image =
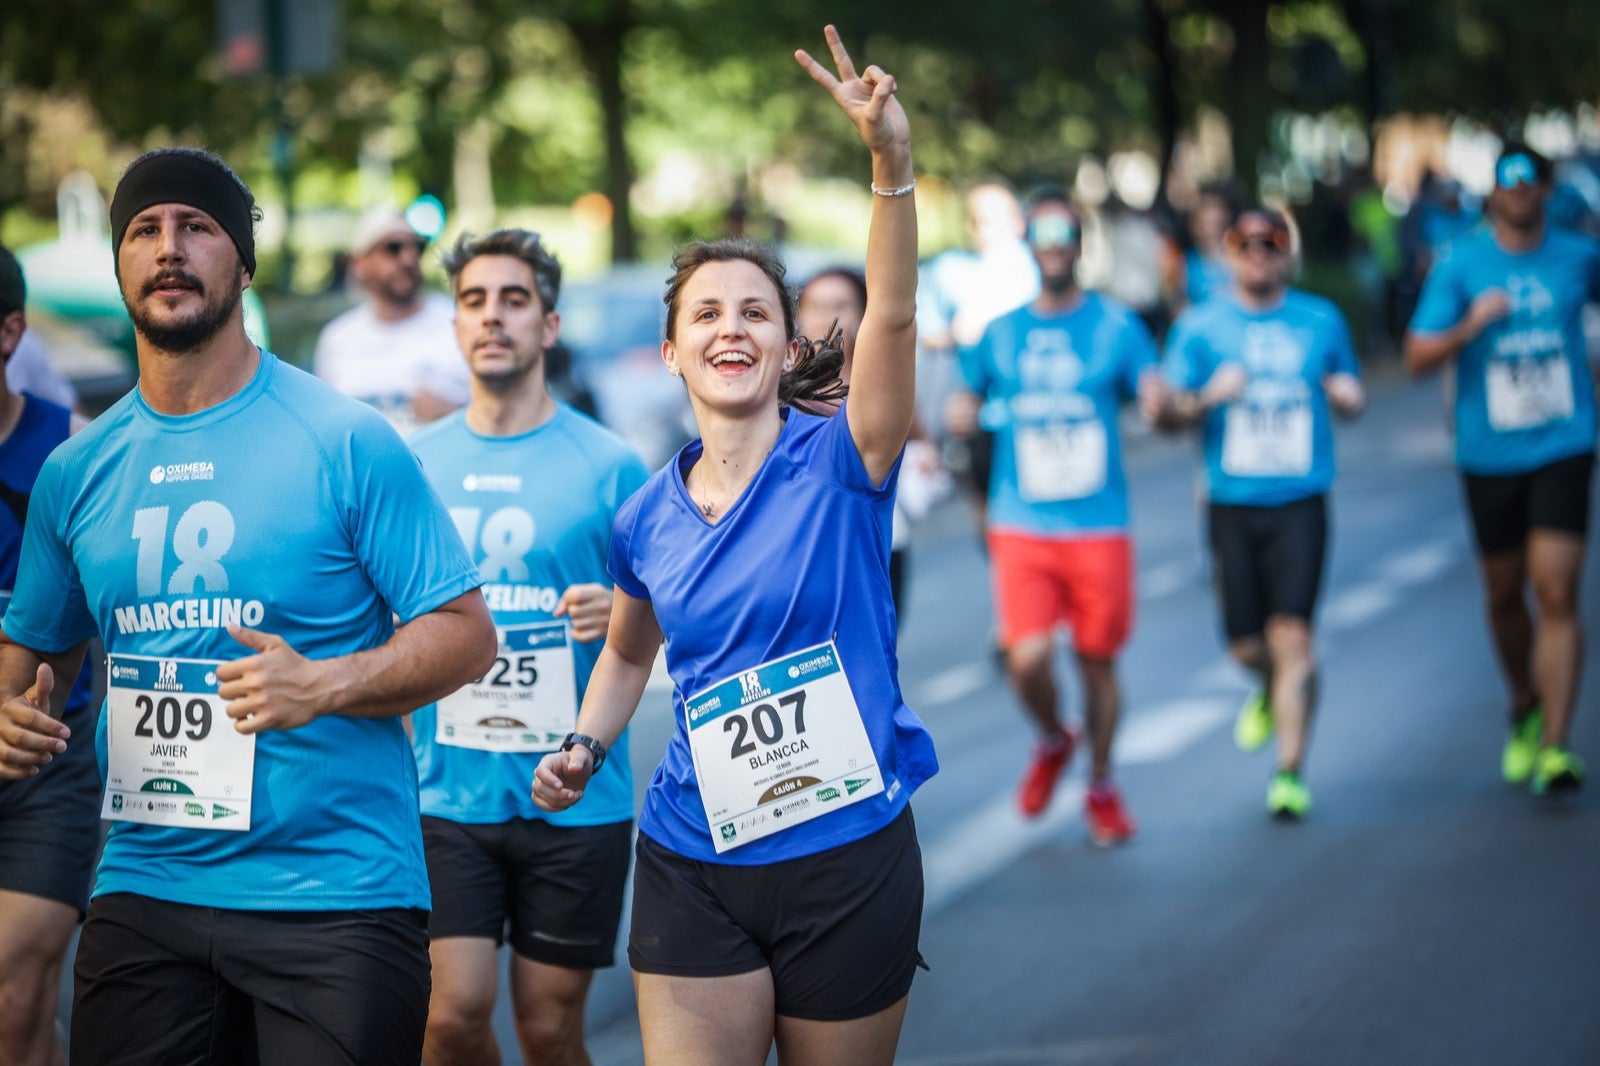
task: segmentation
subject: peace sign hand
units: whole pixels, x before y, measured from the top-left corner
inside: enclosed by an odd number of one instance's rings
[[[827,90],[858,129],[866,145],[875,155],[908,150],[910,141],[909,123],[904,110],[894,95],[897,88],[896,80],[875,64],[858,73],[835,27],[827,24],[824,33],[838,71],[837,78],[803,49],[795,52],[796,60],[816,82]]]

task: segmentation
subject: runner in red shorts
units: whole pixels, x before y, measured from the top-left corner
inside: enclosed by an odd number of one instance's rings
[[[1122,702],[1114,662],[1132,627],[1133,586],[1126,483],[1117,428],[1119,406],[1138,395],[1152,409],[1160,404],[1155,344],[1136,314],[1116,301],[1078,289],[1074,274],[1081,248],[1080,218],[1060,190],[1045,190],[1029,198],[1027,240],[1039,266],[1043,290],[1033,302],[993,322],[976,345],[962,352],[960,363],[970,392],[956,394],[948,409],[951,432],[967,433],[980,424],[997,433],[986,523],[1001,643],[1011,682],[1040,735],[1018,797],[1023,814],[1033,817],[1044,812],[1076,746],[1076,733],[1064,720],[1053,666],[1055,629],[1069,628],[1085,692],[1092,765],[1085,813],[1091,839],[1102,846],[1125,842],[1136,830],[1111,779],[1111,749]]]

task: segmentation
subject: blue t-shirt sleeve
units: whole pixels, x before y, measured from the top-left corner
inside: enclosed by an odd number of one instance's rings
[[[818,450],[818,458],[824,462],[825,478],[854,494],[874,498],[893,494],[904,453],[904,444],[893,466],[881,484],[873,484],[851,433],[845,412],[850,401],[847,397],[835,417],[826,420],[826,424],[817,432],[814,445]]]
[[[58,458],[46,461],[31,491],[12,601],[4,619],[3,628],[12,641],[41,652],[56,654],[93,637],[97,631],[69,546],[62,535],[62,461]]]
[[[1460,267],[1461,257],[1453,246],[1434,265],[1425,282],[1410,323],[1410,329],[1419,334],[1436,334],[1449,329],[1456,325],[1465,313],[1470,300],[1462,285]]]
[[[616,466],[611,482],[608,503],[610,510],[614,513],[649,480],[650,472],[642,460],[630,453],[625,460]]]
[[[1588,285],[1587,292],[1588,301],[1594,303],[1600,303],[1600,242],[1590,241],[1585,249],[1584,266]]]
[[[420,461],[395,432],[375,416],[354,426],[346,441],[348,499],[344,502],[355,553],[377,592],[403,623],[435,609],[483,583],[444,505],[425,476]]]
[[[1344,373],[1360,377],[1360,367],[1348,326],[1342,314],[1330,308],[1328,323],[1328,373]]]
[[[608,552],[607,569],[616,587],[636,599],[650,600],[649,591],[635,569],[632,556],[632,543],[645,492],[639,492],[629,498],[617,512],[613,525]]]
[[[1177,388],[1188,391],[1198,389],[1210,375],[1204,352],[1203,338],[1194,327],[1192,317],[1186,314],[1181,316],[1170,334],[1163,361],[1162,370],[1165,377]]]
[[[1125,319],[1120,334],[1122,375],[1119,384],[1124,398],[1136,397],[1139,381],[1146,371],[1156,366],[1159,356],[1153,337],[1141,319],[1129,313]]]

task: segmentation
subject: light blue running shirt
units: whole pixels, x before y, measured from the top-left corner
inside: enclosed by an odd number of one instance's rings
[[[674,685],[675,730],[645,797],[639,831],[686,858],[736,865],[760,865],[809,855],[866,837],[896,818],[915,789],[938,770],[931,737],[901,696],[888,568],[892,513],[899,463],[880,485],[871,484],[842,410],[834,418],[789,411],[778,440],[745,492],[714,526],[706,521],[684,487],[683,470],[702,454],[699,440],[692,442],[623,506],[614,528],[609,567],[619,589],[651,603],[666,640],[666,663]],[[691,729],[712,773],[734,775],[750,797],[762,786],[768,793],[712,827],[691,748]]]
[[[604,641],[572,641],[568,624],[551,614],[565,589],[579,583],[613,584],[605,566],[617,508],[650,476],[642,461],[618,436],[563,404],[551,419],[527,434],[489,438],[471,431],[461,411],[418,431],[410,441],[476,560],[497,629],[507,636],[496,664],[482,684],[469,686],[455,697],[461,707],[504,705],[502,728],[458,737],[452,714],[443,722],[449,733],[441,743],[438,706],[429,704],[413,715],[413,745],[417,758],[423,814],[472,825],[536,818],[564,826],[612,824],[633,818],[633,786],[626,730],[610,748],[605,764],[588,786],[583,802],[555,815],[537,808],[530,795],[537,762],[572,730],[577,709]],[[528,740],[511,722],[532,725],[533,717],[515,718],[519,706],[571,709],[563,724]],[[495,750],[463,744],[506,744],[523,750]]]
[[[1333,373],[1359,374],[1359,367],[1344,318],[1332,303],[1320,297],[1290,289],[1277,307],[1260,313],[1243,308],[1234,297],[1220,297],[1181,313],[1168,339],[1163,371],[1178,389],[1199,390],[1224,363],[1244,367],[1249,377],[1242,397],[1209,413],[1203,423],[1201,439],[1209,499],[1217,503],[1274,507],[1328,491],[1336,472],[1332,425],[1323,379]]]
[[[136,389],[50,455],[35,486],[15,597],[5,627],[15,641],[48,653],[65,649],[101,631],[116,678],[142,674],[131,657],[146,657],[153,685],[200,686],[208,664],[254,655],[222,628],[228,620],[283,637],[306,658],[320,660],[379,647],[394,634],[393,614],[409,622],[477,587],[481,579],[415,457],[377,413],[263,351],[258,372],[238,395],[187,417],[153,412]],[[99,868],[94,895],[128,891],[179,903],[235,909],[302,911],[431,906],[420,832],[415,765],[400,719],[329,716],[297,729],[256,733],[248,831],[197,827],[229,813],[158,791],[133,802],[172,802],[195,818],[196,828],[114,820]],[[219,713],[209,722],[178,720],[174,744],[209,729],[233,728]],[[99,725],[103,772],[107,722],[102,714]],[[168,737],[159,713],[150,724]]]
[[[996,433],[987,522],[991,529],[1052,536],[1123,531],[1128,526],[1128,497],[1117,418],[1122,403],[1135,396],[1140,375],[1156,364],[1157,350],[1144,324],[1123,304],[1095,293],[1085,293],[1077,306],[1060,315],[1040,316],[1030,304],[993,321],[976,346],[961,351],[960,362],[968,387],[985,399],[983,425]]]
[[[1488,231],[1460,237],[1449,246],[1428,277],[1409,328],[1419,335],[1439,334],[1458,324],[1476,297],[1491,288],[1506,292],[1512,303],[1510,315],[1490,325],[1458,354],[1455,408],[1456,463],[1464,472],[1487,475],[1523,474],[1559,460],[1594,451],[1597,433],[1595,396],[1582,322],[1582,308],[1587,302],[1600,300],[1600,247],[1587,237],[1551,228],[1538,248],[1518,255],[1503,251]]]

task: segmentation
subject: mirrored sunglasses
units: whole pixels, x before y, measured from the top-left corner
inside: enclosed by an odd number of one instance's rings
[[[1229,251],[1240,253],[1256,248],[1281,254],[1288,254],[1291,249],[1290,236],[1285,230],[1275,229],[1245,231],[1237,229],[1228,230],[1224,237],[1224,245]]]
[[[391,258],[398,258],[408,251],[414,251],[420,256],[426,249],[428,245],[427,240],[419,236],[414,238],[395,238],[387,240],[376,245],[375,249],[383,252]]]
[[[1043,250],[1075,246],[1078,242],[1080,234],[1078,225],[1072,218],[1064,214],[1044,214],[1036,217],[1029,222],[1027,229],[1027,241],[1033,248]]]
[[[1509,190],[1520,184],[1536,184],[1538,177],[1537,167],[1532,158],[1522,153],[1517,153],[1498,160],[1496,167],[1496,182],[1500,188]]]

